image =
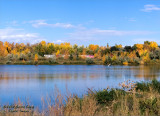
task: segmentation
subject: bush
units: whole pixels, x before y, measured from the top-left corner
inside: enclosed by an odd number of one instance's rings
[[[18,59],[18,55],[8,54],[5,58],[10,61],[17,60]]]
[[[149,55],[151,60],[156,59],[160,59],[160,49],[159,49],[154,52],[150,52],[150,54]]]
[[[57,64],[56,59],[50,58],[49,59],[49,63],[52,64]]]
[[[137,82],[136,85],[136,90],[146,91],[150,91],[150,87],[152,87],[152,89],[160,93],[160,82],[155,79],[151,80],[153,81],[147,83],[143,82]]]
[[[157,102],[157,98],[153,98],[155,99],[148,99],[141,101],[140,101],[139,105],[140,103],[140,109],[142,114],[144,114],[147,109],[149,113],[149,115],[158,115],[159,109]]]
[[[151,83],[151,87],[152,86],[154,90],[158,91],[160,94],[160,82],[158,80],[154,79],[153,79]]]
[[[87,58],[86,60],[86,64],[90,65],[91,64],[95,64],[95,63],[91,58]]]
[[[119,64],[121,64],[125,61],[124,60],[120,55],[118,58]]]
[[[152,61],[155,57],[155,54],[152,52],[150,52],[149,56]]]
[[[13,60],[14,55],[12,54],[8,54],[6,58],[8,59],[6,60]]]
[[[135,64],[140,64],[140,59],[139,58],[135,58],[134,61]]]
[[[28,65],[34,65],[34,62],[32,61],[26,61],[25,64]]]
[[[6,64],[12,64],[12,61],[7,61]]]
[[[112,101],[118,99],[118,96],[124,95],[127,93],[123,90],[118,89],[114,89],[108,90],[107,89],[105,90],[96,92],[95,95],[96,99],[99,104],[106,105]]]
[[[109,90],[105,90],[103,91],[99,91],[95,93],[96,100],[97,100],[99,104],[105,104],[111,101],[113,101],[116,95],[115,90],[107,91]]]
[[[112,63],[112,61],[111,57],[107,56],[105,59],[105,61],[103,63],[106,65]]]
[[[70,54],[69,59],[72,60],[73,60],[73,56],[74,55]]]
[[[23,54],[20,54],[19,59],[20,60],[25,60],[26,61],[27,60],[27,56]]]
[[[137,82],[136,85],[136,90],[145,91],[149,91],[149,88],[150,84],[149,83],[141,82]]]
[[[34,65],[38,65],[38,61],[36,61],[35,60]]]
[[[155,51],[156,59],[160,59],[160,49],[159,49]]]
[[[128,62],[126,61],[122,63],[124,64],[122,65],[128,65]]]

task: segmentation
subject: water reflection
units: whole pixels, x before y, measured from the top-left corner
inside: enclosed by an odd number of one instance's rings
[[[42,80],[50,79],[54,80],[55,79],[65,80],[76,79],[80,78],[83,79],[92,79],[105,77],[108,78],[132,78],[132,77],[137,78],[142,78],[145,80],[156,78],[159,78],[160,74],[160,67],[159,65],[155,65],[143,66],[144,65],[138,66],[109,66],[111,67],[105,66],[80,66],[82,65],[76,66],[43,66],[30,66],[12,65],[8,65],[10,66],[4,65],[0,65],[0,80],[21,80],[38,79],[44,81]]]
[[[55,65],[51,66],[45,65],[36,66],[30,65],[0,65],[0,99],[2,103],[13,103],[15,97],[21,97],[19,98],[24,99],[29,96],[34,105],[38,105],[40,104],[41,96],[44,96],[49,93],[53,92],[55,85],[59,88],[61,92],[65,93],[66,91],[66,86],[67,84],[69,90],[71,93],[75,93],[80,95],[85,93],[87,89],[87,88],[100,89],[106,88],[108,86],[113,87],[117,87],[119,83],[129,79],[136,81],[145,80],[150,80],[156,77],[159,81],[160,75],[160,67],[159,65],[139,66],[109,66],[111,67],[106,66],[96,65],[92,66],[80,65]]]

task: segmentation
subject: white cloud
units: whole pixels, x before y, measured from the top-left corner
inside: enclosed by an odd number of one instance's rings
[[[105,36],[120,36],[135,35],[144,35],[151,34],[154,32],[146,31],[126,31],[112,30],[108,30],[94,29],[86,30],[86,29],[84,30],[79,30],[72,33],[69,33],[70,36],[74,37],[83,38],[81,39],[88,38],[92,38],[94,36],[102,36],[100,35]]]
[[[159,11],[160,9],[160,7],[156,6],[157,5],[147,4],[149,5],[144,5],[144,9],[140,10],[142,11],[147,12],[155,11]]]
[[[18,21],[14,20],[10,22],[6,22],[6,26],[10,26],[8,27],[13,26],[18,26],[19,25]]]
[[[121,42],[128,43],[133,42],[131,38],[139,36],[141,37],[144,36],[148,36],[148,35],[156,33],[157,32],[143,31],[132,31],[118,30],[114,29],[116,30],[110,30],[94,29],[86,29],[82,30],[78,30],[74,32],[70,33],[67,34],[70,35],[66,38],[64,39],[73,43],[84,42],[89,44],[95,41],[97,41],[101,43],[105,43],[107,41],[112,43],[115,42]]]
[[[60,43],[64,43],[66,41],[60,40],[57,40],[55,41],[52,42],[58,44]]]
[[[33,20],[35,21],[31,21],[29,22],[33,25],[32,26],[36,28],[41,27],[48,27],[57,28],[55,27],[60,28],[67,28],[65,29],[71,28],[75,28],[77,27],[69,23],[58,23],[50,24],[45,21],[46,20]]]
[[[20,43],[18,42],[24,43],[28,43],[28,42],[32,44],[35,43],[39,42],[45,39],[41,37],[36,33],[27,33],[22,29],[7,28],[3,28],[5,29],[0,29],[0,41],[16,42]]]

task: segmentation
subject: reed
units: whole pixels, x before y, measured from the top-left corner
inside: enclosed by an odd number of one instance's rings
[[[156,80],[152,80],[152,81],[146,83],[142,82],[138,82],[136,83],[132,81],[128,80],[119,84],[120,88],[119,89],[107,88],[103,90],[96,91],[88,89],[88,94],[87,94],[82,97],[79,97],[76,95],[71,94],[68,92],[67,96],[62,95],[57,89],[54,94],[42,99],[43,103],[42,101],[43,106],[42,110],[35,109],[28,112],[22,112],[19,110],[16,112],[10,112],[7,110],[1,110],[0,115],[7,116],[22,116],[20,115],[27,116],[112,116],[110,115],[117,116],[147,116],[151,115],[156,116],[160,115],[160,86],[160,82]],[[19,100],[15,105],[23,106],[23,103]],[[24,108],[20,110],[28,110]]]

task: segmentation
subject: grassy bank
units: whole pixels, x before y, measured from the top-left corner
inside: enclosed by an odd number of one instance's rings
[[[112,116],[110,115],[119,116],[121,115],[126,116],[147,116],[149,115],[156,116],[160,115],[160,82],[156,80],[152,80],[151,82],[146,83],[142,82],[136,83],[129,81],[124,82],[120,84],[121,89],[105,88],[107,89],[96,91],[88,89],[88,94],[83,96],[81,98],[76,95],[72,95],[68,94],[65,98],[58,92],[57,91],[55,98],[51,97],[47,98],[47,103],[43,102],[45,107],[41,112],[36,109],[32,110],[28,112],[10,112],[6,110],[2,112],[1,111],[1,115],[22,115],[47,116],[64,116]],[[20,103],[19,101],[18,105],[22,105],[21,101]]]
[[[31,60],[26,61],[22,60],[15,60],[11,61],[5,60],[0,60],[0,64],[7,65],[145,65],[160,64],[160,60],[152,60],[148,62],[123,62],[118,60],[113,62],[114,61],[110,62],[112,61],[106,61],[104,62],[100,60],[96,59],[86,59],[72,60],[56,59],[58,60],[51,59],[47,59],[43,58],[37,61]]]

